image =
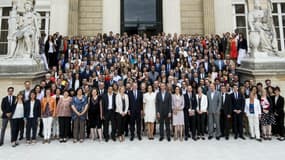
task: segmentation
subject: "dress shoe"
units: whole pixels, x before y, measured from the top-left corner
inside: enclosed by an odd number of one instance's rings
[[[255,140],[258,140],[256,141],[262,142],[261,138]]]
[[[115,143],[116,139],[114,136],[112,139]]]
[[[188,137],[186,135],[184,139],[186,141],[188,141]]]
[[[105,142],[108,142],[110,140],[107,138],[106,137]]]
[[[38,136],[42,138],[44,137],[43,134],[39,134]]]
[[[197,138],[196,137],[192,137],[193,140],[196,141],[197,141]]]
[[[134,139],[133,135],[132,137],[131,135],[130,141],[133,141]]]
[[[220,137],[216,137],[216,140],[220,140]]]
[[[238,137],[244,140],[246,140],[245,137],[242,136]]]
[[[234,139],[237,139],[239,137],[235,136]]]
[[[23,136],[22,135],[19,139],[19,141],[23,140]]]
[[[210,140],[214,137],[212,136],[210,136],[209,135],[208,140]]]
[[[205,140],[205,137],[201,137],[202,140]]]
[[[227,137],[224,139],[229,140],[229,137]]]
[[[168,136],[167,141],[170,142],[171,140],[170,136],[169,138]]]
[[[138,136],[139,141],[143,140],[142,139],[142,137],[140,136]]]
[[[280,141],[284,141],[285,139],[284,137],[283,137],[276,138]]]
[[[0,146],[3,146],[3,143],[0,143]]]
[[[159,141],[163,141],[163,139],[165,138],[161,137],[160,136]]]

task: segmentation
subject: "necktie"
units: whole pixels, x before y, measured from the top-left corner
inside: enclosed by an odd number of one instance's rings
[[[12,104],[12,98],[13,97],[9,96],[9,102],[11,106]]]

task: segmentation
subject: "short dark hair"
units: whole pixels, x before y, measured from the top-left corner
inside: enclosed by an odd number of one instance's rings
[[[9,91],[11,88],[14,92],[14,87],[8,87],[7,91]]]
[[[278,86],[276,86],[274,91],[279,91],[280,93],[280,87]]]

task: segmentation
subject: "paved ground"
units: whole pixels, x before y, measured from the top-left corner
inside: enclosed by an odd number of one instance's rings
[[[123,159],[130,160],[184,160],[203,160],[207,159],[216,160],[262,160],[285,159],[285,141],[281,142],[276,140],[259,142],[252,140],[234,140],[233,138],[228,141],[223,139],[219,141],[214,140],[208,141],[209,140],[202,141],[202,140],[194,142],[193,140],[183,142],[177,141],[166,142],[168,141],[159,142],[157,137],[154,141],[150,141],[145,138],[141,141],[136,140],[131,142],[127,139],[124,143],[116,142],[107,142],[109,143],[87,140],[81,144],[74,144],[70,141],[65,144],[61,144],[56,141],[52,141],[52,143],[43,145],[40,141],[34,145],[28,145],[21,142],[19,146],[13,149],[7,139],[5,145],[0,148],[0,160],[77,160],[86,160],[88,159],[99,160],[103,159],[108,160],[119,160]]]

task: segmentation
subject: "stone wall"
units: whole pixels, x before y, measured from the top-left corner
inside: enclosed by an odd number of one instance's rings
[[[78,23],[79,25],[78,27],[79,31],[79,35],[90,36],[92,36],[102,32],[103,20],[103,0],[80,0],[79,3],[79,19]]]
[[[181,10],[181,33],[188,33],[193,34],[197,33],[200,34],[204,34],[204,30],[203,7],[203,0],[181,0],[181,4],[180,2],[181,8],[180,6]]]

